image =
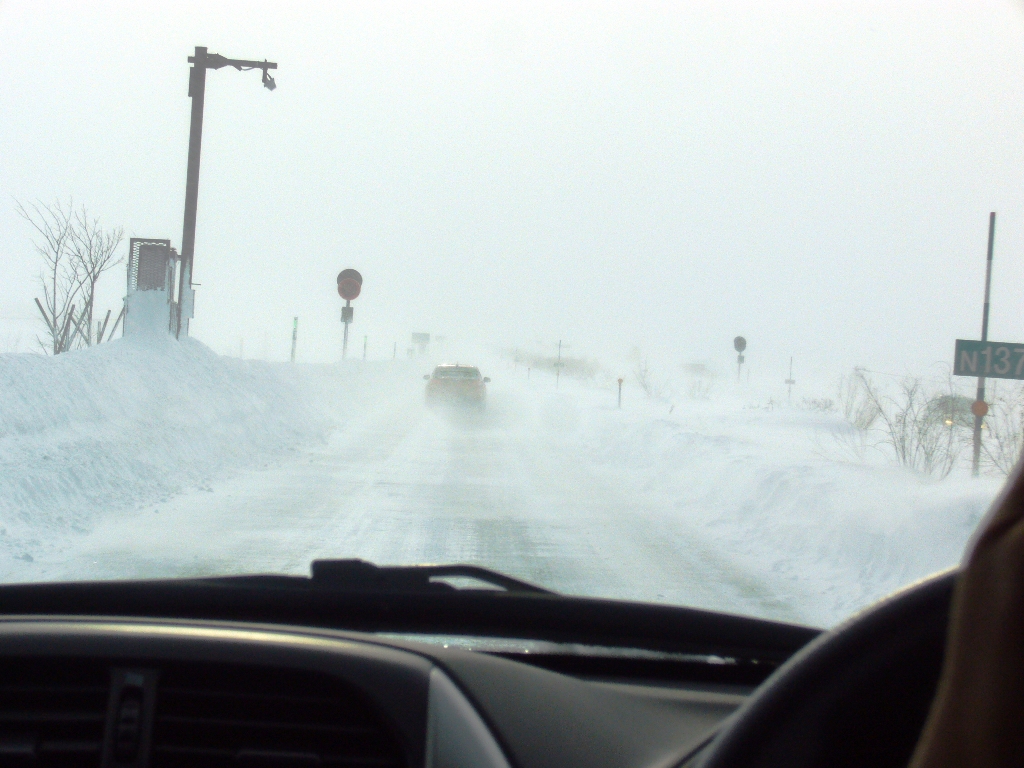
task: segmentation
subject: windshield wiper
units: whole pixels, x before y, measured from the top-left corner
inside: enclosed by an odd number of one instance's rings
[[[358,591],[416,592],[455,591],[481,589],[472,585],[460,587],[446,580],[466,580],[491,586],[483,588],[490,590],[497,588],[509,593],[551,595],[556,593],[538,586],[480,566],[464,564],[397,566],[378,566],[370,562],[357,559],[314,560],[311,566],[311,574],[314,584]]]

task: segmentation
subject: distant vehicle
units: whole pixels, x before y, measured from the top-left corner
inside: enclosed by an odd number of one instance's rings
[[[482,376],[478,368],[459,364],[443,364],[436,366],[432,374],[423,376],[427,382],[425,396],[428,405],[444,403],[472,404],[483,410],[486,400],[486,385],[491,379]]]

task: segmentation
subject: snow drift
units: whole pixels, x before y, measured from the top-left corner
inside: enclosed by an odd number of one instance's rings
[[[257,465],[294,446],[324,439],[332,424],[324,411],[311,408],[310,380],[287,366],[219,357],[199,342],[156,335],[121,339],[101,346],[53,357],[30,354],[0,354],[0,581],[18,561],[30,561],[70,533],[87,531],[97,520],[118,511],[197,487],[233,469]]]

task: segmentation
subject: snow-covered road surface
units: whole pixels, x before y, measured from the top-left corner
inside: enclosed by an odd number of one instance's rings
[[[487,411],[426,408],[417,366],[401,362],[305,369],[241,368],[230,375],[250,377],[235,398],[284,423],[298,397],[337,427],[317,438],[319,419],[304,415],[304,446],[281,451],[282,435],[261,425],[248,450],[236,449],[237,460],[202,479],[183,454],[164,464],[173,475],[175,462],[189,468],[189,484],[171,492],[162,487],[134,494],[127,505],[114,504],[75,516],[73,528],[49,523],[7,550],[15,555],[5,563],[7,580],[160,577],[262,572],[307,574],[312,559],[357,557],[382,564],[466,562],[480,564],[566,593],[666,602],[828,626],[903,584],[956,562],[969,533],[999,485],[998,480],[925,480],[897,468],[844,463],[822,455],[820,438],[836,426],[826,417],[791,408],[769,412],[745,407],[736,399],[669,404],[632,398],[620,412],[609,389],[567,381],[556,391],[551,380],[494,367]],[[242,427],[224,437],[225,425],[191,423],[194,441],[208,454],[217,448],[214,438],[245,439]],[[234,421],[248,419],[234,400],[222,406]],[[195,386],[193,395],[216,399],[222,392]]]
[[[311,559],[331,557],[358,557],[380,563],[475,562],[565,592],[719,607],[731,603],[738,611],[800,618],[753,577],[701,545],[701,538],[665,524],[659,504],[635,495],[582,460],[574,445],[558,435],[576,419],[574,395],[495,387],[486,413],[461,408],[427,410],[418,383],[374,400],[372,409],[352,421],[324,447],[303,452],[277,465],[255,469],[123,517],[106,520],[79,542],[62,575],[75,578],[274,572],[307,573]]]

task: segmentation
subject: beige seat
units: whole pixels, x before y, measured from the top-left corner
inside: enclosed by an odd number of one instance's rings
[[[989,768],[1024,765],[1024,465],[1018,464],[1015,474],[983,523],[969,552],[953,598],[944,663],[937,692],[911,763],[911,768]]]

